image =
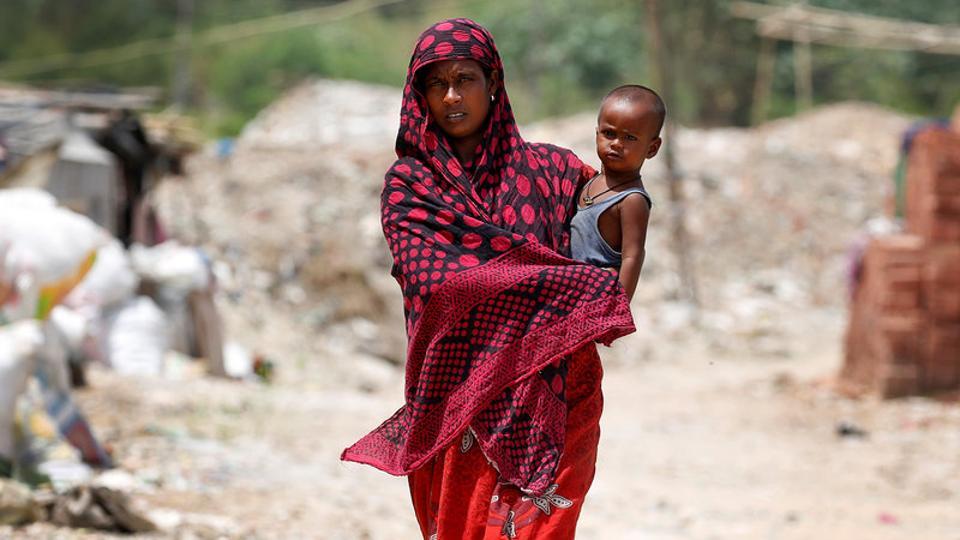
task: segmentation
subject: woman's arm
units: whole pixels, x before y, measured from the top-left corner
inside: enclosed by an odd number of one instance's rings
[[[645,242],[650,210],[647,200],[641,195],[633,194],[625,197],[620,204],[620,222],[622,233],[621,253],[622,259],[619,276],[619,280],[631,300],[633,298],[645,256]]]

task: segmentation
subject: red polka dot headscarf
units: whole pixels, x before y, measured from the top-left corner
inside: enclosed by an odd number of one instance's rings
[[[440,21],[422,33],[414,49],[408,69],[396,147],[398,157],[413,157],[431,166],[465,191],[480,196],[494,187],[498,176],[493,171],[502,168],[510,153],[523,146],[504,85],[504,75],[502,62],[491,35],[487,30],[472,20],[460,18]],[[416,86],[424,68],[431,63],[456,59],[473,59],[489,71],[497,71],[500,75],[484,130],[483,142],[471,170],[460,163],[441,130],[432,119],[425,98]]]
[[[408,337],[404,406],[375,430],[343,452],[343,459],[370,464],[393,474],[408,474],[437,455],[470,427],[486,457],[497,465],[502,480],[535,494],[545,492],[555,477],[565,438],[567,357],[574,352],[596,356],[594,341],[608,342],[634,329],[629,309],[615,272],[575,262],[563,256],[569,241],[564,227],[574,211],[576,189],[595,172],[568,150],[550,145],[526,143],[519,135],[501,79],[472,172],[467,171],[429,115],[425,98],[414,88],[418,70],[435,61],[468,57],[502,73],[502,64],[489,32],[470,20],[453,18],[430,27],[417,41],[408,72],[397,142],[398,159],[387,173],[381,197],[381,223],[393,260],[392,273],[402,289]]]

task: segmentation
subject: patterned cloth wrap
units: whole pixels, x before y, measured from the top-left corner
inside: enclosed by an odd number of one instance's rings
[[[467,19],[451,19],[436,24],[421,35],[412,56],[405,85],[396,150],[399,158],[386,174],[381,203],[383,230],[394,260],[392,273],[403,290],[408,340],[404,406],[379,427],[342,453],[342,459],[370,464],[392,474],[408,474],[429,460],[471,428],[488,460],[499,472],[502,480],[535,495],[548,490],[563,450],[566,413],[564,390],[569,355],[580,348],[609,342],[635,330],[627,302],[614,271],[577,263],[562,255],[569,253],[568,219],[575,210],[574,193],[595,172],[568,150],[549,145],[527,143],[520,137],[503,83],[503,66],[489,31]],[[469,58],[501,74],[474,164],[461,164],[446,138],[430,116],[425,97],[416,87],[417,72],[434,61]]]

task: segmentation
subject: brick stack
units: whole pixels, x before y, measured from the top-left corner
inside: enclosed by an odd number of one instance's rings
[[[916,137],[910,152],[907,179],[906,233],[874,239],[866,249],[858,288],[854,297],[846,340],[846,358],[840,377],[845,386],[877,393],[887,398],[960,389],[960,112],[959,108],[952,130],[927,130]]]

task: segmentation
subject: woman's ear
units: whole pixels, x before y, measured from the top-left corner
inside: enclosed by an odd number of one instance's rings
[[[498,70],[491,70],[489,77],[488,86],[488,93],[491,97],[495,95],[499,82],[499,78],[500,76]]]

